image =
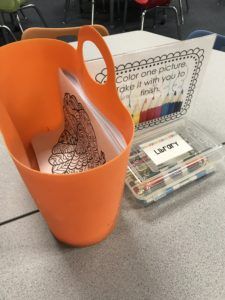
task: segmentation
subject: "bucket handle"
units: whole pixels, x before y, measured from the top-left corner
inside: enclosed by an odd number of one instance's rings
[[[115,71],[113,59],[109,49],[105,42],[99,33],[94,29],[90,26],[84,26],[79,30],[78,41],[78,47],[77,49],[80,62],[84,77],[92,87],[93,88],[98,88],[101,92],[102,93],[108,93],[110,89],[112,94],[112,89],[115,85]],[[91,76],[88,70],[87,69],[84,59],[83,52],[83,46],[86,41],[90,41],[94,43],[99,50],[105,62],[107,70],[107,77],[106,82],[105,82],[101,84],[95,81]]]

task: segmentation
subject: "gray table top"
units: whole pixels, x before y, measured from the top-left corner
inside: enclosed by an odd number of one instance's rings
[[[57,242],[49,231],[46,224],[39,213],[0,227],[0,299],[158,299],[225,299],[225,224],[224,220],[225,212],[225,191],[224,182],[225,170],[222,164],[215,174],[205,179],[193,184],[170,196],[166,200],[153,205],[147,208],[142,208],[134,202],[128,191],[125,191],[121,211],[116,228],[106,240],[94,246],[78,249],[66,246]],[[224,96],[225,92],[225,53],[213,51],[209,64],[192,116],[207,129],[221,140],[225,142],[225,120],[224,116],[225,108]],[[0,144],[1,151],[0,158],[1,173],[0,186],[0,222],[20,214],[31,211],[36,208],[1,143]],[[163,44],[169,40],[158,36]]]

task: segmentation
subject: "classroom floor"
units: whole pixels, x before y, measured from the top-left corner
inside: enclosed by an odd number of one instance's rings
[[[185,7],[185,1],[183,0],[185,22],[181,29],[182,35],[182,39],[185,39],[190,32],[196,29],[205,29],[222,34],[225,34],[225,1],[222,0],[220,5],[218,5],[218,0],[207,0],[201,1],[193,0],[189,0],[190,8],[189,12],[187,14]],[[31,0],[31,2],[36,4],[40,9],[47,22],[50,27],[64,27],[65,25],[62,23],[64,14],[64,6],[65,0],[59,0],[55,1],[47,0]],[[115,7],[115,25],[113,29],[109,25],[109,14],[108,5],[109,1],[106,1],[106,11],[103,12],[100,0],[97,3],[95,18],[95,22],[106,26],[112,34],[118,33],[122,31],[123,0],[121,2],[121,11],[118,16],[116,4]],[[91,5],[89,0],[83,0],[83,4],[84,12],[80,15],[77,9],[76,1],[71,1],[71,7],[68,16],[68,23],[66,26],[78,26],[86,24],[90,24],[91,16]],[[177,38],[175,20],[172,15],[168,14],[167,22],[163,25],[159,24],[161,20],[159,15],[157,28],[153,29],[152,18],[147,16],[146,17],[146,22],[145,30],[153,32],[170,37]],[[136,30],[140,29],[140,12],[131,0],[129,1],[128,16],[126,31]],[[36,15],[27,11],[28,21],[24,21],[24,28],[35,26],[42,26],[42,25]],[[174,4],[177,4],[178,0],[173,0]],[[17,32],[18,39],[21,33]]]

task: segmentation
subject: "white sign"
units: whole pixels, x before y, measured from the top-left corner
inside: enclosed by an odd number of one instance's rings
[[[140,129],[147,122],[147,126],[150,126],[179,118],[186,114],[192,103],[204,73],[215,38],[214,34],[206,37],[197,38],[192,40],[180,41],[158,47],[146,49],[114,56],[117,89],[121,100],[130,112],[135,124],[139,124]],[[87,62],[87,63],[92,74],[99,83],[104,83],[107,79],[107,70],[102,59]]]
[[[146,143],[140,145],[140,146],[144,152],[148,155],[155,165],[159,165],[177,157],[190,151],[193,149],[182,137],[174,132],[171,133]]]

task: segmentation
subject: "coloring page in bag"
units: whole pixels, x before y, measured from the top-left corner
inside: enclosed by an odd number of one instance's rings
[[[61,94],[64,119],[64,124],[61,125],[59,129],[53,132],[44,133],[39,135],[33,139],[32,143],[37,159],[40,170],[43,172],[55,174],[67,174],[80,172],[97,167],[114,158],[119,153],[113,146],[109,135],[108,137],[107,132],[87,104],[87,100],[77,81],[71,81],[69,76],[61,71],[59,73],[61,89]]]

